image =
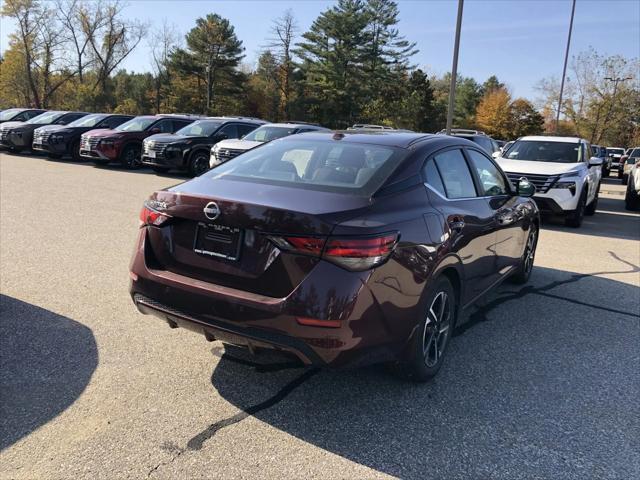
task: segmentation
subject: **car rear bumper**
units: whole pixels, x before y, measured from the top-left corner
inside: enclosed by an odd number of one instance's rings
[[[130,294],[139,311],[161,319],[173,327],[179,326],[204,334],[209,340],[216,339],[241,346],[270,348],[290,352],[309,365],[337,367],[350,367],[392,360],[406,340],[401,335],[393,339],[379,307],[366,283],[369,273],[336,271],[339,267],[321,261],[313,272],[285,298],[274,298],[193,279],[170,271],[151,268],[145,262],[145,245],[146,233],[143,227],[131,265],[131,277]],[[343,306],[332,309],[331,319],[340,319],[340,326],[336,328],[301,325],[297,318],[317,318],[318,312],[324,310],[324,303]],[[324,288],[329,281],[329,296],[323,297]]]

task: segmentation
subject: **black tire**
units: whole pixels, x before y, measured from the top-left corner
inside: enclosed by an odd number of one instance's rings
[[[621,183],[624,185],[626,185],[628,180],[628,175],[622,174],[621,175]]]
[[[167,167],[151,166],[153,167],[151,167],[154,172],[157,173],[161,174],[166,173],[171,169]]]
[[[141,164],[141,148],[139,145],[131,144],[124,147],[120,155],[119,160],[123,167],[131,170],[140,168]]]
[[[565,219],[565,225],[570,227],[577,228],[581,227],[584,216],[586,204],[586,191],[582,194],[577,207],[574,211],[567,215]],[[584,189],[588,188],[585,184]]]
[[[85,160],[84,159],[80,154],[80,144],[79,140],[72,142],[70,149],[71,148],[70,152],[72,160],[77,162],[81,162]]]
[[[606,168],[602,170],[602,177],[604,178],[608,178],[610,174],[610,172],[608,168]]]
[[[628,181],[627,186],[625,197],[625,209],[631,211],[640,210],[640,197],[632,186],[634,182]]]
[[[593,200],[590,204],[585,207],[585,215],[589,216],[593,216],[596,212],[599,196],[600,185],[598,185],[597,190],[595,196]]]
[[[411,380],[417,382],[427,382],[437,374],[443,363],[447,348],[455,325],[458,308],[457,296],[449,280],[445,276],[438,277],[428,291],[425,304],[425,313],[420,321],[413,338],[407,346],[399,373]]]
[[[189,171],[190,175],[194,176],[198,176],[204,173],[209,170],[209,163],[210,157],[209,153],[203,150],[192,153],[189,164]]]
[[[528,282],[534,265],[535,256],[537,245],[539,231],[537,226],[534,222],[531,226],[521,261],[520,265],[514,274],[511,276],[510,281],[516,284],[524,284]]]

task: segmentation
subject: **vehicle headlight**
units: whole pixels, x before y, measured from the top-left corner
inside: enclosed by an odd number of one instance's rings
[[[12,130],[11,132],[10,130],[10,135],[14,135],[22,138],[23,132],[22,130]]]
[[[105,139],[100,141],[100,145],[102,146],[109,147],[113,147],[114,145],[114,144],[113,140]]]
[[[52,135],[51,138],[52,143],[58,143],[63,141],[64,140],[64,136],[62,134],[58,134],[56,135]]]
[[[576,182],[566,181],[561,181],[563,182],[558,182],[553,185],[551,189],[569,189],[573,196],[574,194],[575,196],[576,188]]]

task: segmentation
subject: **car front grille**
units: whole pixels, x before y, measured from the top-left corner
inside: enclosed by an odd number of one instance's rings
[[[222,147],[215,151],[216,159],[218,163],[223,163],[245,152],[247,150],[240,149],[236,149],[226,148]]]
[[[6,127],[1,129],[0,130],[0,141],[5,141],[7,140],[10,128],[11,127]]]
[[[47,144],[51,134],[50,132],[35,132],[34,134],[33,143],[36,144],[40,144],[42,145]]]
[[[148,155],[150,151],[154,151],[156,158],[164,157],[165,153],[168,143],[164,143],[155,141],[146,141],[143,145],[143,154]]]
[[[547,193],[552,186],[556,183],[560,176],[558,175],[532,174],[505,172],[511,182],[515,185],[517,184],[519,179],[524,177],[525,178],[536,187],[536,192],[541,193]]]
[[[98,143],[99,143],[100,139],[99,137],[94,137],[86,136],[82,135],[81,138],[80,144],[81,150],[84,150],[89,151],[94,150]]]

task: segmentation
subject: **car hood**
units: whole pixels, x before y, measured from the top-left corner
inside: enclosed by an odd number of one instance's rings
[[[25,125],[25,122],[15,121],[9,121],[1,124],[0,127],[3,130],[7,130],[15,128],[20,126]]]
[[[97,130],[92,130],[86,133],[85,132],[85,136],[90,137],[119,137],[127,134],[125,132],[121,132],[110,129],[95,129]]]
[[[527,161],[506,159],[501,157],[498,157],[497,162],[504,171],[512,173],[539,174],[555,175],[562,174],[578,170],[585,164],[581,163],[559,163],[539,161]]]
[[[229,139],[221,141],[217,143],[218,149],[223,149],[248,150],[253,148],[264,143],[264,142],[251,141],[239,139]]]
[[[35,129],[41,132],[58,132],[63,131],[68,129],[66,126],[62,125],[45,125],[37,128]]]
[[[152,142],[152,141],[164,143],[169,143],[181,141],[190,138],[182,135],[170,134],[163,133],[161,134],[155,134],[150,136],[145,139],[146,142]]]

